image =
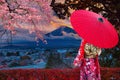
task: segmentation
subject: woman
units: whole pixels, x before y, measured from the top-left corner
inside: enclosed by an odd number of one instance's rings
[[[101,51],[101,49],[92,45],[92,44],[87,43],[83,40],[80,47],[78,54],[74,61],[74,65],[80,67],[80,80],[101,80],[100,75],[100,69],[98,61],[98,55],[100,55]]]

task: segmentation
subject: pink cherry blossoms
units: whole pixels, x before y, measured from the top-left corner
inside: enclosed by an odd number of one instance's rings
[[[2,25],[3,26],[5,30],[9,30],[13,33],[11,34],[15,34],[17,31],[16,32],[15,28],[23,28],[25,27],[25,29],[28,29],[30,33],[35,32],[37,37],[38,38],[43,39],[42,34],[42,28],[39,28],[43,26],[41,25],[45,25],[49,23],[50,23],[51,19],[50,21],[51,17],[52,11],[50,7],[49,1],[47,0],[0,0],[0,25]],[[25,24],[26,25],[28,26],[26,28]]]

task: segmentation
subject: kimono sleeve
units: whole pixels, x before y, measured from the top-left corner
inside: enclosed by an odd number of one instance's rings
[[[74,60],[73,65],[77,67],[80,67],[82,63],[82,59],[84,59],[84,47],[86,42],[83,40],[82,40],[80,48],[76,57]]]

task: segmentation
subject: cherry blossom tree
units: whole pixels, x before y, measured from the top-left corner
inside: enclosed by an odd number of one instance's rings
[[[1,37],[5,32],[9,31],[12,34],[16,34],[17,31],[14,29],[19,28],[23,28],[28,29],[30,33],[31,33],[35,32],[37,37],[36,36],[36,41],[39,37],[39,39],[44,40],[42,34],[43,34],[42,32],[42,28],[43,24],[44,26],[50,23],[51,19],[51,16],[52,12],[49,2],[50,4],[49,0],[0,0],[0,25],[2,25],[1,29],[3,27],[4,29],[1,34]]]

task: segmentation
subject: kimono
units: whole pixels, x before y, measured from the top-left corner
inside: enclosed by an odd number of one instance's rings
[[[80,80],[101,80],[100,73],[100,69],[98,61],[98,57],[97,53],[95,57],[91,57],[90,59],[90,57],[86,57],[85,55],[87,52],[87,50],[85,54],[85,48],[84,50],[86,43],[85,41],[82,41],[80,48],[78,52],[78,54],[74,61],[73,65],[74,63],[74,65],[79,67],[80,69]],[[100,53],[100,52],[101,51],[97,52]]]

